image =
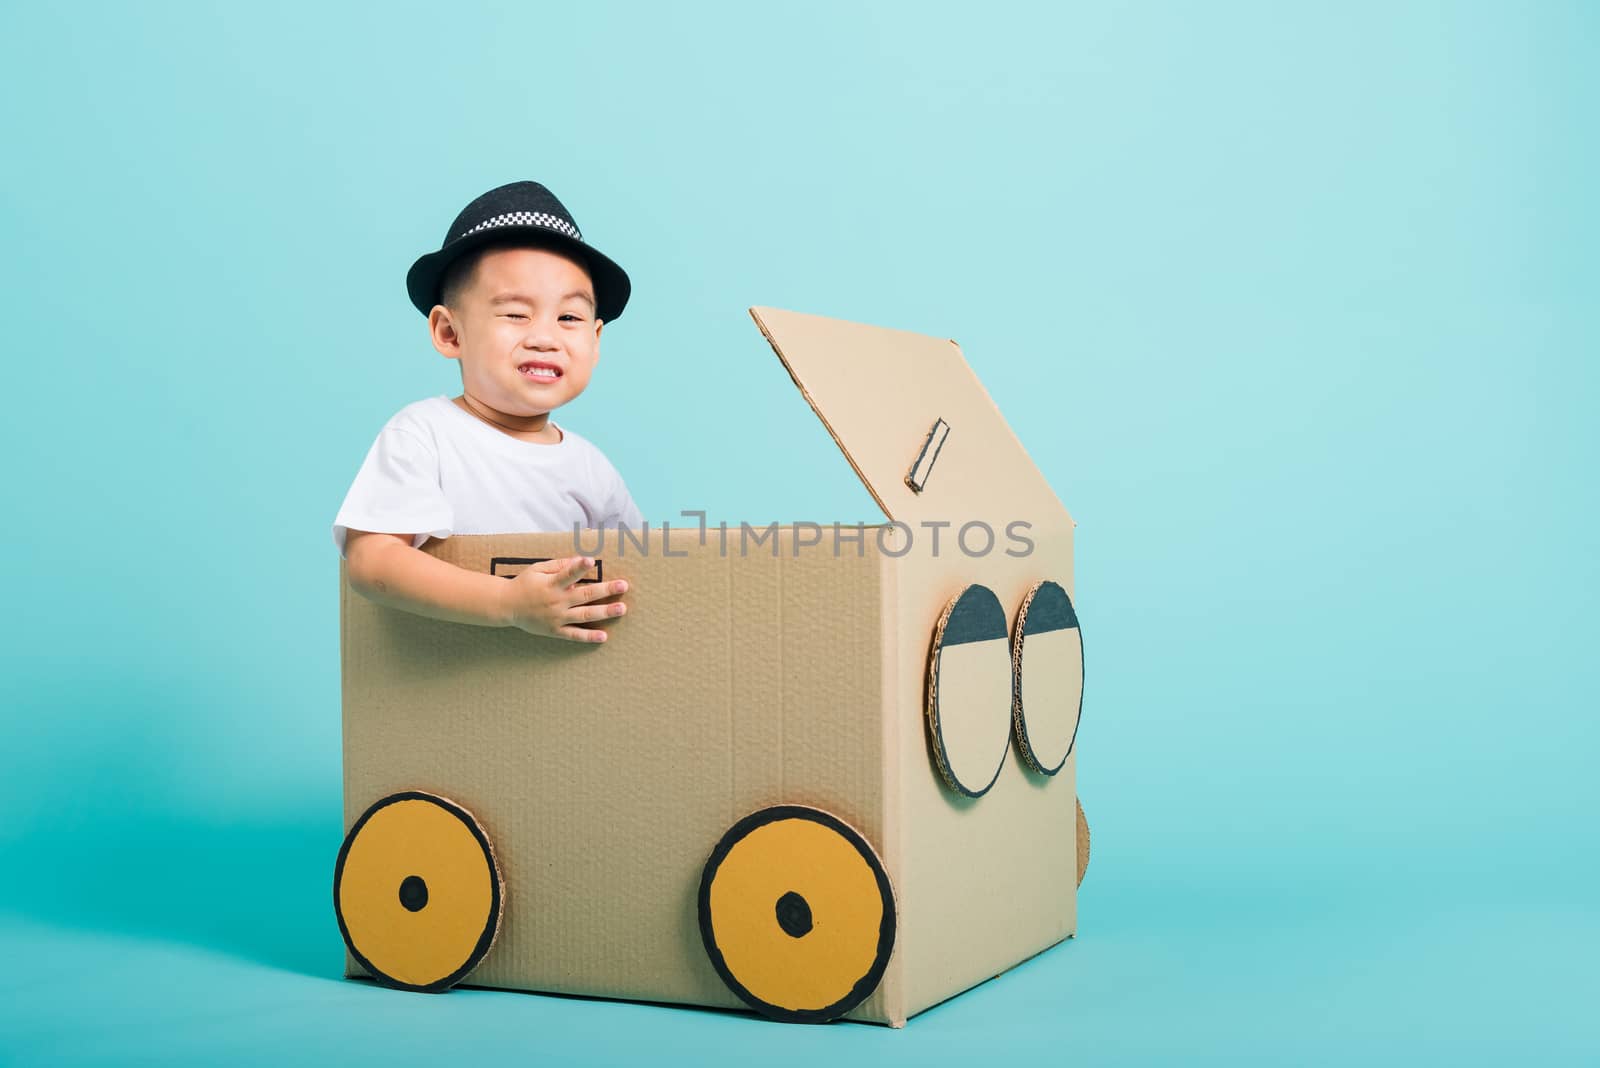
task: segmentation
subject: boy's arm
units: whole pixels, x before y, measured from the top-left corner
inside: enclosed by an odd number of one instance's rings
[[[469,571],[436,558],[412,546],[410,536],[352,530],[348,531],[345,547],[348,577],[352,588],[375,603],[450,622],[499,627],[514,626],[530,633],[587,642],[604,642],[606,631],[582,625],[620,616],[627,610],[623,603],[594,604],[590,602],[627,591],[626,580],[580,584],[578,580],[594,565],[591,558],[577,557],[547,561],[532,566],[510,579]]]

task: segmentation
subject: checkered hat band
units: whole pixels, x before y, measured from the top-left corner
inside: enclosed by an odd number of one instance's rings
[[[517,211],[494,216],[482,221],[462,233],[462,237],[481,231],[500,227],[530,225],[552,229],[573,238],[581,241],[582,237],[578,229],[569,222],[557,216],[542,212]]]

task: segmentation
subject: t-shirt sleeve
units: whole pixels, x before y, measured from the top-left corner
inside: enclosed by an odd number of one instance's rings
[[[619,478],[617,489],[618,494],[611,516],[604,525],[609,526],[625,525],[631,530],[637,531],[642,527],[643,521],[642,513],[633,500],[626,487]]]
[[[413,535],[413,545],[418,547],[430,537],[445,538],[453,532],[454,514],[441,488],[438,455],[428,441],[410,430],[388,425],[382,430],[367,455],[332,525],[334,542],[343,557],[349,530]]]
[[[642,513],[633,500],[620,474],[607,460],[602,459],[600,465],[602,477],[607,483],[606,507],[604,513],[596,524],[596,528],[613,528],[623,525],[635,531],[641,528],[643,521]]]

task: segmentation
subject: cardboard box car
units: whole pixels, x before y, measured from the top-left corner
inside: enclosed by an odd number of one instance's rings
[[[1073,523],[951,340],[759,307],[750,313],[889,520],[878,526],[660,526],[650,530],[458,536],[427,544],[425,551],[464,568],[510,576],[536,559],[590,554],[604,578],[627,577],[629,613],[593,646],[438,621],[381,607],[352,592],[341,568],[345,840],[335,875],[335,906],[348,947],[347,972],[418,990],[452,983],[763,1011],[782,1020],[845,1018],[895,1025],[1075,934],[1080,855],[1088,846],[1075,795],[1075,738],[1082,693],[1082,643],[1071,601]]]

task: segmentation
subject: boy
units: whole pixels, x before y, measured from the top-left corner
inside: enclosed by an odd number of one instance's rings
[[[535,182],[517,182],[487,192],[470,203],[454,220],[439,251],[420,257],[407,274],[410,301],[428,318],[432,344],[443,356],[460,361],[462,395],[452,400],[442,395],[407,405],[387,423],[373,444],[334,521],[333,534],[354,589],[378,603],[453,622],[520,628],[531,633],[585,642],[604,642],[606,631],[588,625],[623,615],[624,603],[592,603],[627,591],[626,581],[578,584],[594,560],[576,557],[537,564],[510,580],[464,570],[419,551],[428,537],[639,525],[642,518],[617,471],[594,445],[549,418],[551,411],[581,395],[598,360],[602,326],[620,316],[632,287],[621,267],[585,243],[571,216],[549,190]]]

